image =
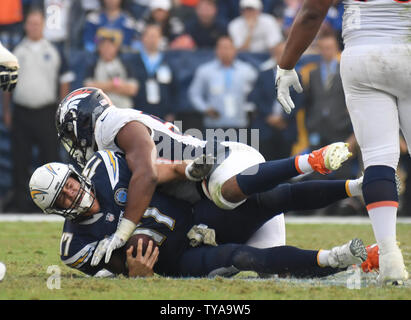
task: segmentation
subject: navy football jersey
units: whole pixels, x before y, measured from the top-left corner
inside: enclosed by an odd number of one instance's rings
[[[65,220],[60,246],[60,255],[63,262],[70,267],[76,268],[89,275],[93,275],[105,266],[94,267],[90,266],[91,258],[99,241],[112,234],[116,231],[119,221],[122,217],[127,201],[127,190],[131,174],[124,156],[106,150],[97,152],[89,161],[83,170],[82,174],[90,178],[95,188],[95,193],[100,205],[100,212],[82,221]],[[176,199],[156,191],[148,208],[136,229],[136,233],[145,233],[153,237],[159,247],[161,253],[153,271],[160,274],[177,272],[178,258],[188,245],[187,233],[193,224],[192,208],[188,202]]]

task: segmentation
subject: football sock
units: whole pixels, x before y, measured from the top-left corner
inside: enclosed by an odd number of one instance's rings
[[[362,194],[362,178],[357,178],[359,179],[351,180],[347,180],[346,183],[346,191],[349,197],[357,196],[361,196]]]
[[[317,262],[319,266],[324,266],[322,267],[329,266],[328,258],[330,251],[331,250],[319,250],[317,257]]]
[[[392,239],[391,242],[395,242],[396,236],[396,220],[398,204],[398,196],[395,178],[395,171],[393,168],[386,166],[370,166],[364,171],[363,193],[364,199],[369,216],[371,220],[375,237],[378,244],[385,242],[386,239]]]
[[[306,154],[302,155],[296,156],[295,161],[295,165],[297,169],[300,174],[310,173],[314,171],[313,170],[309,162],[308,163],[309,154]]]
[[[300,174],[297,170],[295,164],[295,158],[289,158],[287,159],[269,161],[253,166],[245,170],[236,176],[237,182],[242,192],[246,195],[250,195],[272,189],[279,184],[284,182],[291,178]]]

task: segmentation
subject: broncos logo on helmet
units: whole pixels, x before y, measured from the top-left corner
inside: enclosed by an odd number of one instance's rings
[[[62,144],[69,154],[82,168],[88,160],[89,160],[96,150],[94,135],[94,130],[96,121],[106,108],[112,105],[111,101],[105,93],[101,89],[90,87],[84,87],[73,91],[66,96],[61,102],[56,113],[56,125],[58,137]]]

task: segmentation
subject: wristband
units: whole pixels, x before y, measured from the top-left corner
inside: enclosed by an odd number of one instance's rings
[[[136,224],[128,219],[127,219],[123,217],[116,231],[116,235],[121,239],[125,241],[127,241],[130,237],[131,235],[134,231],[136,227]]]

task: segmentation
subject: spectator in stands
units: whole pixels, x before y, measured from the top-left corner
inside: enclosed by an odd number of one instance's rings
[[[240,0],[241,15],[230,22],[228,26],[228,31],[234,42],[236,48],[241,51],[258,52],[271,52],[277,44],[281,42],[283,38],[281,31],[281,27],[273,16],[262,12],[262,4],[261,0]]]
[[[34,208],[29,194],[28,183],[31,174],[32,156],[32,149],[35,145],[38,149],[38,159],[40,163],[46,163],[52,161],[59,161],[59,147],[55,125],[55,112],[59,101],[70,92],[70,83],[74,78],[74,74],[69,71],[63,57],[55,47],[43,37],[44,18],[42,10],[36,10],[28,13],[25,24],[26,36],[13,52],[18,59],[20,65],[19,74],[19,80],[12,96],[13,108],[11,114],[10,95],[6,96],[3,107],[6,126],[10,129],[11,145],[11,159],[13,166],[12,172],[13,190],[13,195],[3,209],[7,212],[32,212]]]
[[[216,0],[218,7],[218,18],[224,25],[228,25],[230,21],[236,18],[240,15],[240,7],[239,0]],[[283,0],[262,0],[263,12],[270,14],[279,19],[282,18],[285,5]]]
[[[303,96],[298,94],[293,89],[291,95],[296,107],[296,111],[290,114],[286,114],[281,107],[276,98],[275,85],[275,78],[276,66],[284,48],[285,41],[276,46],[272,57],[267,61],[261,64],[259,75],[253,90],[250,95],[249,100],[255,104],[256,110],[256,114],[252,124],[252,128],[259,129],[260,152],[262,153],[266,160],[272,160],[284,158],[291,156],[292,146],[297,140],[297,130],[296,115],[302,104]]]
[[[75,18],[70,15],[73,2],[72,0],[44,0],[43,5],[45,20],[44,38],[51,42],[60,50],[64,52],[68,43],[69,37],[69,22]]]
[[[180,20],[184,21],[191,20],[195,15],[195,8],[199,2],[199,0],[174,0],[175,14],[175,15],[179,17]]]
[[[10,50],[14,48],[16,44],[20,41],[23,35],[22,20],[23,22],[23,7],[22,0],[2,0],[0,3],[0,41],[2,45]]]
[[[138,84],[136,77],[133,73],[134,68],[123,61],[119,55],[119,49],[121,45],[121,41],[114,32],[112,35],[108,34],[101,36],[98,40],[98,59],[96,63],[90,67],[86,75],[84,83],[85,86],[97,87],[103,90],[117,107],[122,108],[128,108],[133,107],[133,97],[137,94],[138,88]]]
[[[131,13],[132,16],[137,20],[144,19],[145,16],[149,14],[149,4],[150,0],[131,0],[127,2],[126,3],[126,10]]]
[[[237,52],[232,39],[228,36],[223,36],[218,39],[216,47],[216,59],[199,66],[196,71],[188,92],[190,100],[194,108],[204,114],[204,128],[220,128],[224,129],[233,128],[247,128],[249,125],[248,120],[247,97],[251,90],[257,77],[257,71],[249,64],[237,59]]]
[[[172,14],[172,4],[171,0],[150,0],[150,14],[147,20],[147,24],[153,24],[155,23],[160,25],[162,29],[163,39],[162,48],[165,49],[178,37],[184,33],[184,25],[182,21],[176,16]]]
[[[172,70],[164,58],[164,53],[160,50],[160,46],[162,39],[162,30],[160,26],[156,24],[148,24],[145,29],[142,35],[142,47],[140,52],[136,57],[134,65],[136,69],[135,73],[139,84],[139,89],[134,101],[134,107],[147,113],[155,115],[169,121],[174,121],[174,116],[175,98],[177,94],[175,86],[174,76]]]
[[[84,47],[87,51],[94,52],[96,49],[96,41],[99,33],[109,30],[117,30],[122,38],[122,47],[125,51],[131,47],[137,36],[137,25],[135,20],[127,12],[123,10],[123,0],[103,0],[103,9],[98,12],[93,12],[88,15],[84,28],[84,33],[83,37],[84,43]]]
[[[309,73],[309,79],[308,84],[304,89],[305,124],[308,135],[309,149],[314,150],[324,143],[327,144],[336,141],[346,141],[350,143],[350,150],[354,156],[349,159],[340,169],[326,176],[327,179],[354,178],[359,175],[360,155],[358,146],[354,135],[352,126],[345,102],[345,98],[341,79],[339,71],[339,62],[340,52],[338,42],[334,33],[322,33],[317,40],[317,45],[320,55],[320,61],[317,67]],[[359,199],[349,198],[324,209],[318,210],[315,214],[338,215],[356,215],[360,213],[365,213],[363,205]],[[311,174],[305,179],[324,179],[324,176],[319,174]]]
[[[186,25],[186,33],[192,38],[197,49],[208,49],[215,48],[217,40],[222,35],[227,33],[226,27],[221,22],[217,20],[217,8],[215,0],[200,0],[195,8],[195,17],[190,21]]]
[[[309,136],[310,149],[315,149],[319,146],[328,144],[334,141],[341,141],[353,139],[353,131],[349,115],[345,103],[345,99],[339,69],[339,57],[340,53],[336,37],[332,32],[321,36],[317,41],[319,50],[321,56],[321,60],[317,68],[310,72],[308,86],[304,89],[305,95],[306,121],[305,121]]]

